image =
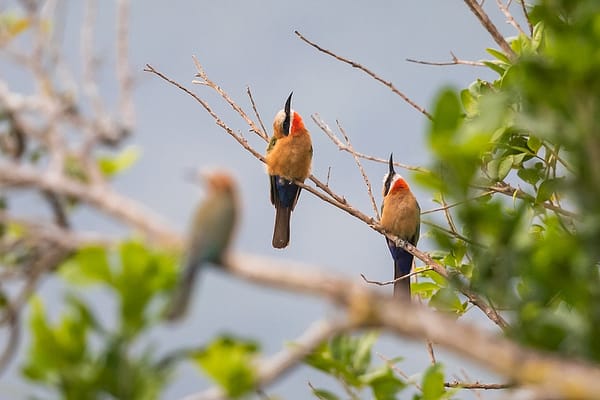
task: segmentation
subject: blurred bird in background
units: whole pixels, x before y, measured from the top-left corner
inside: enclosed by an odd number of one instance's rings
[[[267,171],[270,177],[270,199],[276,210],[275,223],[272,244],[274,248],[284,248],[289,244],[290,236],[290,218],[299,196],[301,188],[292,182],[295,181],[304,182],[310,173],[313,150],[310,135],[304,124],[300,115],[291,108],[292,92],[286,101],[284,109],[279,111],[276,115],[273,124],[273,134],[267,149],[266,159]]]
[[[400,175],[395,172],[393,165],[393,157],[391,153],[389,161],[389,172],[384,176],[383,193],[383,201],[381,211],[381,225],[386,232],[396,236],[416,246],[420,232],[420,208],[406,181]],[[414,256],[396,244],[386,236],[386,240],[394,262],[394,280],[410,273]],[[410,277],[394,282],[394,296],[410,298]]]
[[[191,295],[195,279],[199,269],[204,267],[208,263],[219,264],[231,241],[236,224],[239,217],[239,209],[236,184],[231,176],[222,172],[214,172],[203,175],[207,188],[207,194],[205,199],[197,208],[190,225],[184,255],[183,271],[180,275],[178,284],[165,314],[166,319],[173,321],[182,317],[186,312]]]

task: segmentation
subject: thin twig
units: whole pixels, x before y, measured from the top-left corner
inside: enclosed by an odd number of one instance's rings
[[[116,22],[117,30],[116,35],[117,61],[116,66],[119,85],[119,109],[121,117],[121,128],[120,136],[125,136],[134,129],[135,121],[135,112],[133,100],[133,80],[129,63],[129,40],[128,38],[130,5],[128,0],[117,0],[117,13]]]
[[[402,92],[397,89],[390,81],[386,81],[364,66],[344,57],[340,56],[329,50],[328,50],[309,40],[297,31],[293,32],[303,41],[320,51],[332,57],[364,72],[373,78],[386,86],[411,106],[431,120],[432,116],[422,107],[417,104]]]
[[[250,146],[247,140],[240,135],[239,135],[225,124],[212,109],[206,101],[202,99],[196,94],[179,83],[171,79],[147,63],[144,71],[152,73],[183,91],[195,99],[207,112],[215,121],[216,124],[223,129],[248,151],[261,161],[264,162],[264,157],[260,153]],[[251,127],[254,125],[253,121]]]
[[[361,278],[367,283],[376,285],[381,286],[391,285],[397,282],[405,279],[409,279],[413,276],[421,274],[425,272],[434,270],[434,268],[430,267],[424,267],[426,268],[421,268],[408,274],[402,276],[393,280],[387,281],[376,281],[367,279],[364,274],[360,274]]]
[[[485,246],[470,239],[462,235],[455,230],[446,228],[435,223],[431,221],[425,220],[421,220],[421,223],[428,226],[441,231],[466,243],[479,247],[484,248]]]
[[[462,204],[487,196],[494,193],[495,192],[490,190],[482,193],[476,196],[464,200],[449,204],[445,204],[444,206],[435,208],[433,209],[426,210],[421,212],[421,215],[424,215],[441,211],[444,211]]]
[[[359,158],[355,153],[352,145],[349,138],[344,129],[341,125],[339,121],[336,120],[337,125],[345,140],[351,154],[352,154],[358,168],[362,176],[364,182],[366,186],[368,195],[370,199],[373,210],[377,220],[379,220],[380,216],[378,208],[376,202],[374,198],[372,189],[371,184]]]
[[[260,136],[266,141],[268,141],[268,134],[264,124],[257,109],[251,90],[249,86],[247,88],[247,93],[251,102],[252,108],[262,129],[260,132],[254,132],[256,133]]]
[[[489,17],[485,12],[480,4],[475,0],[464,0],[467,5],[480,22],[484,27],[490,34],[495,41],[509,58],[510,59],[514,59],[516,55],[508,43],[504,38],[497,28],[492,22]]]
[[[531,37],[533,34],[533,26],[530,19],[528,10],[527,9],[527,5],[525,4],[525,0],[521,0],[517,1],[521,4],[522,9],[525,19],[527,22]]]
[[[503,194],[512,197],[520,198],[520,199],[533,202],[535,199],[530,195],[520,189],[512,187],[511,185],[504,183],[497,183],[496,185],[490,186],[480,187],[481,189]],[[564,216],[580,220],[582,217],[578,214],[574,212],[567,210],[552,204],[548,202],[538,204],[547,209],[555,212]]]
[[[502,0],[496,0],[497,5],[500,10],[505,16],[507,18],[507,22],[513,26],[518,32],[526,36],[526,34],[519,24],[518,23],[514,18],[510,12],[508,8],[503,2]]]
[[[257,132],[258,135],[266,141],[268,141],[268,138],[259,134],[259,129],[254,122],[238,104],[232,100],[230,96],[218,85],[214,82],[208,78],[208,76],[199,61],[195,56],[192,56],[193,61],[197,70],[196,78],[197,77],[201,78],[203,83],[210,87],[218,93],[244,120],[250,127],[252,131]]]
[[[389,163],[388,159],[374,157],[363,153],[358,152],[352,148],[352,149],[341,141],[335,134],[327,124],[323,121],[318,113],[314,113],[311,117],[315,123],[337,147],[339,150],[348,152],[357,157],[367,160],[385,164]],[[422,172],[428,172],[428,170],[422,167],[412,166],[394,161],[394,165],[407,170]]]
[[[406,241],[398,238],[385,232],[376,220],[350,205],[344,197],[339,195],[332,191],[330,187],[322,182],[313,175],[309,175],[309,180],[315,184],[319,190],[302,182],[296,181],[294,183],[326,202],[340,209],[361,220],[373,229],[383,234],[390,239],[395,241],[397,245],[401,247],[434,269],[437,273],[446,278],[450,277],[444,266],[435,261],[428,254],[421,251]],[[198,101],[215,121],[215,123],[236,139],[243,147],[261,161],[264,162],[264,157],[250,145],[244,138],[237,134],[223,122],[204,100],[188,89],[176,81],[168,77],[148,64],[144,70],[150,72],[183,91]],[[505,329],[509,326],[504,319],[494,308],[489,306],[479,295],[475,293],[465,285],[457,287],[467,298],[469,302],[482,310],[488,318],[498,325],[501,329]],[[208,77],[204,74],[203,78],[209,83]],[[197,59],[195,62],[199,65]]]
[[[433,62],[420,60],[409,58],[406,59],[407,62],[409,62],[426,65],[439,66],[463,65],[476,66],[481,67],[485,67],[485,64],[479,61],[462,60],[457,58],[453,52],[450,52],[453,61],[445,62]]]

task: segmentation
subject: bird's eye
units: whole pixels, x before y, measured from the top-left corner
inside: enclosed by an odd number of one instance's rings
[[[385,180],[384,187],[384,196],[388,194],[393,179],[393,175],[392,174],[388,174]]]

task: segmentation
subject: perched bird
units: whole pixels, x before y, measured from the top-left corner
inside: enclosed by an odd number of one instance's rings
[[[393,170],[393,157],[391,153],[389,161],[389,172],[384,176],[383,195],[383,201],[381,209],[381,224],[385,231],[407,241],[416,246],[420,232],[420,208],[406,181]],[[410,273],[414,256],[397,245],[393,241],[386,237],[387,243],[394,262],[394,280]],[[405,296],[410,299],[410,277],[394,282],[394,297]]]
[[[232,177],[226,173],[217,172],[203,175],[207,186],[207,194],[205,199],[197,208],[191,222],[184,253],[183,271],[180,276],[178,285],[165,314],[166,319],[173,321],[183,316],[188,306],[195,279],[199,269],[210,263],[220,263],[231,241],[239,212],[236,186]]]
[[[290,217],[298,199],[301,188],[292,182],[295,181],[303,182],[310,173],[313,150],[310,135],[298,113],[291,109],[292,92],[286,101],[284,109],[279,111],[276,115],[273,124],[273,135],[267,148],[266,159],[267,171],[270,177],[270,199],[276,210],[275,223],[272,244],[274,248],[283,248],[288,245],[290,238]]]

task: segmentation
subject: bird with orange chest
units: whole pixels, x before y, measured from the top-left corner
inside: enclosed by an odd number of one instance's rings
[[[267,171],[270,178],[270,199],[276,210],[275,223],[272,244],[274,248],[284,248],[289,244],[290,236],[290,218],[298,199],[301,189],[294,181],[303,182],[310,174],[313,151],[310,135],[304,124],[301,116],[291,108],[292,92],[286,101],[284,109],[279,111],[276,115],[273,124],[273,135],[267,148],[266,159]]]
[[[231,241],[239,215],[239,209],[237,189],[234,179],[230,175],[223,172],[215,172],[202,175],[206,183],[207,189],[207,196],[196,209],[191,221],[184,252],[183,272],[180,274],[179,281],[165,314],[165,318],[172,321],[179,319],[184,315],[189,304],[195,279],[200,269],[211,263],[216,264],[221,263]]]
[[[381,219],[380,223],[386,232],[396,236],[416,246],[420,232],[420,208],[406,181],[400,175],[395,172],[393,165],[393,156],[391,153],[389,161],[389,172],[384,176],[383,195],[383,201],[381,209]],[[395,244],[391,239],[385,237],[394,262],[394,280],[410,274],[413,261],[413,255]],[[394,297],[403,297],[410,300],[410,277],[394,282]]]

